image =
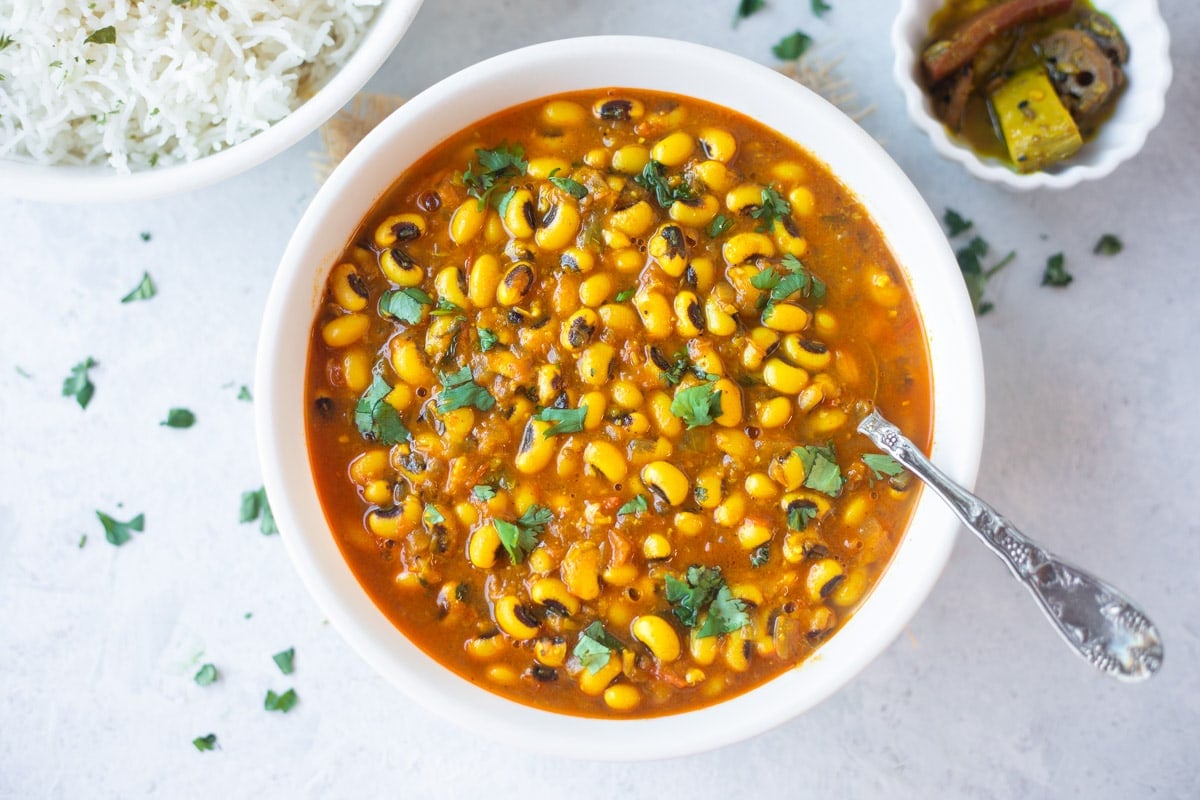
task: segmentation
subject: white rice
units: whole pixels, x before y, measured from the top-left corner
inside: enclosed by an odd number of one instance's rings
[[[0,53],[0,157],[40,163],[83,165],[106,163],[121,172],[193,160],[244,141],[283,118],[319,89],[356,48],[382,0],[65,0],[0,0],[0,34],[13,40]],[[85,41],[89,36],[110,26],[115,30],[115,45]]]

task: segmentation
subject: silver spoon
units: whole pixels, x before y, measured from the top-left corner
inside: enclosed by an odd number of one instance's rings
[[[1162,665],[1163,649],[1158,630],[1144,613],[1121,591],[1087,572],[1057,558],[1021,533],[1015,526],[979,498],[959,486],[934,465],[891,423],[874,410],[858,425],[858,430],[932,489],[985,544],[1004,560],[1013,573],[1032,593],[1064,639],[1082,657],[1102,672],[1129,683],[1143,680],[1154,674]]]

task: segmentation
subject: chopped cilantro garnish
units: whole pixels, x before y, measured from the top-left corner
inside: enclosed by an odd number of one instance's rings
[[[264,701],[264,709],[268,711],[277,711],[283,713],[289,712],[295,705],[298,701],[298,697],[294,689],[289,689],[282,694],[278,694],[272,690],[268,690],[267,694]]]
[[[473,376],[470,367],[464,367],[455,373],[438,373],[445,388],[439,393],[437,401],[439,410],[443,412],[451,411],[469,406],[473,406],[481,411],[488,411],[495,406],[495,399],[486,389],[474,383]]]
[[[473,496],[480,500],[485,502],[490,500],[495,497],[497,493],[495,488],[486,484],[480,484],[473,487],[472,492]]]
[[[861,459],[872,472],[875,479],[880,480],[886,477],[894,477],[904,473],[905,469],[899,462],[889,455],[883,454],[864,454]]]
[[[617,512],[617,516],[634,515],[648,511],[648,502],[644,495],[638,494],[620,507]]]
[[[288,675],[294,673],[294,668],[295,648],[288,648],[288,649],[277,653],[272,656],[273,661],[284,675]]]
[[[217,741],[217,737],[215,733],[210,733],[206,735],[197,737],[192,740],[192,743],[197,750],[202,752],[215,750]]]
[[[768,563],[770,556],[770,551],[769,544],[765,543],[758,547],[751,553],[750,562],[753,567],[760,567]]]
[[[130,292],[121,298],[120,302],[125,304],[139,300],[147,300],[156,296],[156,288],[148,272],[144,272],[139,284]]]
[[[675,360],[673,366],[666,370],[660,371],[660,377],[670,385],[676,385],[680,383],[684,375],[692,365],[691,364],[686,351],[682,350],[674,355]]]
[[[581,632],[572,654],[580,660],[581,665],[591,674],[595,674],[606,665],[614,652],[624,649],[623,644],[605,631],[601,621],[595,620]]]
[[[545,525],[552,520],[553,514],[548,508],[534,504],[515,522],[495,519],[494,524],[502,544],[508,553],[512,562],[519,565],[526,556],[537,544],[537,537],[543,532]]]
[[[443,298],[439,298],[433,310],[430,312],[432,316],[447,316],[461,313],[462,309],[453,303]]]
[[[381,315],[399,320],[411,324],[416,324],[420,322],[425,306],[434,306],[434,300],[424,291],[415,287],[410,287],[405,289],[395,290],[388,290],[381,295],[378,304],[378,310]]]
[[[90,368],[97,366],[97,362],[91,356],[72,367],[70,374],[63,382],[62,393],[63,397],[74,397],[81,409],[86,409],[94,394],[95,388],[88,374]]]
[[[722,413],[720,399],[721,391],[714,388],[713,383],[705,383],[683,389],[676,392],[670,407],[670,413],[686,422],[689,429],[712,424],[717,416]]]
[[[809,522],[817,516],[818,510],[817,505],[810,500],[799,499],[787,504],[787,522],[790,529],[798,531],[804,530]]]
[[[628,288],[620,292],[615,296],[614,301],[619,303],[624,302],[633,297],[636,291],[634,288]]]
[[[431,527],[445,523],[445,518],[443,513],[433,504],[426,504],[424,507],[422,517],[424,523]]]
[[[822,17],[828,11],[832,10],[832,6],[822,0],[811,0],[811,8],[814,15],[818,17]]]
[[[211,663],[206,663],[200,667],[199,671],[194,676],[194,682],[201,686],[208,686],[215,682],[218,678],[218,672],[215,666]]]
[[[636,183],[654,194],[659,206],[665,209],[670,207],[676,200],[687,200],[692,198],[692,191],[686,182],[681,178],[674,182],[666,177],[664,164],[650,159],[639,176],[633,177]]]
[[[797,30],[791,34],[782,38],[777,44],[772,47],[772,51],[777,58],[783,61],[792,61],[800,58],[812,44],[812,38],[801,31]]]
[[[108,44],[116,44],[116,31],[114,26],[107,26],[94,31],[85,38],[85,43]]]
[[[839,494],[845,480],[837,463],[835,450],[831,443],[823,447],[812,445],[807,445],[793,449],[803,464],[805,472],[804,487],[835,497]]]
[[[121,546],[131,539],[131,532],[144,532],[144,514],[139,514],[127,522],[121,522],[106,514],[97,510],[96,514],[103,527],[107,541],[116,546]]]
[[[1120,253],[1123,249],[1123,243],[1118,237],[1112,234],[1103,234],[1097,242],[1093,250],[1094,254],[1110,256]]]
[[[1063,253],[1058,253],[1048,257],[1040,285],[1056,287],[1065,287],[1073,281],[1073,277],[1065,268],[1065,259]]]
[[[587,196],[588,192],[587,188],[582,184],[568,177],[556,177],[555,173],[560,170],[556,168],[549,174],[548,179],[553,185],[577,199],[582,199]]]
[[[479,338],[481,352],[487,352],[495,347],[499,344],[499,338],[492,330],[485,328],[478,327],[477,331]]]
[[[716,238],[733,227],[735,221],[723,215],[719,214],[711,220],[706,228],[706,232],[710,238]]]
[[[703,567],[695,565],[688,567],[684,581],[669,575],[665,578],[666,599],[673,605],[672,611],[681,623],[691,628],[698,627],[700,614],[707,608],[707,617],[697,632],[697,638],[706,638],[734,631],[750,623],[743,601],[733,597],[725,582],[719,567]]]
[[[948,236],[952,238],[968,230],[973,226],[973,222],[962,217],[959,213],[952,209],[947,208],[944,213],[943,220],[946,227]]]
[[[355,423],[362,436],[386,445],[391,445],[407,440],[410,434],[403,422],[398,411],[386,399],[393,387],[377,374],[368,388],[355,405]]]
[[[492,150],[475,149],[477,161],[472,161],[462,175],[462,182],[469,195],[478,199],[478,206],[480,210],[486,207],[492,194],[499,186],[503,180],[522,176],[526,174],[528,163],[524,158],[524,148],[518,144],[508,145],[503,143]]]
[[[758,231],[769,231],[776,220],[791,214],[790,203],[784,198],[771,186],[762,188],[761,197],[761,203],[757,206],[752,208],[749,213],[752,218],[759,220]]]
[[[583,424],[588,412],[588,407],[585,403],[577,409],[560,409],[549,407],[543,409],[533,416],[536,420],[555,423],[542,434],[547,437],[562,434],[579,432],[584,429]]]
[[[264,487],[255,490],[246,491],[242,493],[239,515],[239,522],[244,524],[256,520],[260,520],[260,534],[269,535],[279,533]]]
[[[196,419],[195,414],[186,408],[172,408],[168,411],[166,419],[160,422],[160,426],[164,426],[174,428],[189,428],[195,423]]]

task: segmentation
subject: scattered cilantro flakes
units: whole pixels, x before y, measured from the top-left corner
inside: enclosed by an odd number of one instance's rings
[[[1123,249],[1123,242],[1116,236],[1112,234],[1105,234],[1100,237],[1093,249],[1093,253],[1097,255],[1113,256],[1120,253]]]
[[[501,542],[514,564],[522,563],[527,555],[537,544],[537,538],[544,530],[545,525],[552,520],[553,514],[548,508],[535,504],[514,522],[496,519],[494,523]]]
[[[1062,288],[1067,286],[1075,279],[1065,268],[1065,258],[1061,252],[1048,257],[1042,278],[1041,285]]]
[[[211,663],[206,663],[200,667],[199,671],[195,674],[193,679],[196,684],[200,686],[208,686],[214,683],[218,679],[219,675],[215,665]]]
[[[947,230],[947,235],[951,238],[955,237],[965,232],[973,227],[973,221],[965,219],[956,211],[947,207],[942,218]]]
[[[289,675],[293,673],[295,668],[294,666],[295,648],[288,648],[288,649],[277,653],[272,656],[273,661],[284,675]]]
[[[77,545],[78,549],[83,549],[87,542],[88,538],[87,534],[82,534],[79,540]]]
[[[805,474],[803,486],[835,498],[840,492],[845,480],[837,463],[835,450],[831,443],[823,447],[812,445],[807,445],[793,449],[803,463]]]
[[[993,304],[982,299],[988,280],[1012,261],[1016,255],[1015,251],[1010,252],[994,266],[984,269],[982,265],[982,258],[986,256],[990,249],[988,243],[979,236],[974,236],[967,245],[956,252],[956,257],[965,281],[972,304],[978,317],[992,310]]]
[[[699,627],[696,638],[708,638],[737,630],[749,623],[749,617],[745,610],[745,603],[733,596],[725,582],[719,567],[704,567],[693,565],[688,568],[683,581],[668,574],[665,579],[666,598],[673,606],[672,611],[682,624],[690,628]],[[702,625],[699,620],[700,615],[707,609],[707,616]]]
[[[706,233],[711,238],[716,238],[733,227],[735,221],[723,215],[719,214],[710,221],[706,228]]]
[[[294,690],[290,688],[282,694],[278,694],[272,690],[268,690],[264,702],[264,709],[268,711],[277,711],[283,713],[287,713],[295,706],[298,701],[298,696]]]
[[[720,399],[721,391],[714,388],[713,383],[705,383],[683,389],[676,392],[670,406],[670,413],[686,422],[689,429],[712,424],[722,413]]]
[[[2,51],[14,43],[15,40],[9,35],[4,34],[0,34],[0,51]]]
[[[160,426],[183,429],[189,428],[195,424],[196,418],[193,412],[185,408],[172,408],[168,411],[166,419],[160,422]]]
[[[475,383],[470,367],[465,367],[454,373],[438,373],[444,388],[438,395],[437,402],[440,411],[445,412],[471,406],[483,411],[488,411],[495,406],[495,398],[484,388]]]
[[[798,59],[808,50],[812,43],[812,38],[803,32],[798,30],[783,38],[772,47],[772,51],[777,58],[783,61],[793,61]]]
[[[554,168],[548,176],[549,180],[553,185],[577,199],[582,199],[587,196],[588,192],[587,188],[582,184],[568,177],[556,177],[555,173],[559,172],[559,168]]]
[[[472,493],[474,497],[482,501],[486,502],[494,498],[497,493],[495,488],[486,484],[481,484],[473,486]]]
[[[614,301],[618,303],[625,302],[634,296],[635,292],[635,288],[628,288],[620,292],[615,296]]]
[[[886,477],[894,477],[904,473],[906,469],[890,455],[882,454],[863,454],[861,459],[872,472],[875,479],[880,480]]]
[[[256,520],[260,520],[260,531],[264,536],[279,533],[264,487],[242,493],[239,515],[239,522],[243,524]]]
[[[192,740],[192,743],[197,750],[202,752],[215,750],[217,739],[216,733],[210,733],[206,735],[197,737]]]
[[[814,15],[818,17],[823,17],[825,13],[832,10],[832,6],[822,0],[811,0],[811,8]]]
[[[236,396],[236,399],[242,401],[252,402],[253,400],[252,394],[246,385],[242,385],[239,390]]]
[[[617,510],[617,516],[636,515],[648,511],[648,501],[644,495],[639,494],[625,503]]]
[[[380,297],[378,304],[378,310],[381,315],[414,325],[421,321],[424,311],[424,306],[434,306],[434,300],[424,291],[414,286],[402,289],[385,291]]]
[[[410,434],[399,413],[386,399],[393,387],[386,382],[381,375],[376,374],[371,385],[360,398],[355,406],[355,423],[361,435],[365,438],[387,445],[397,444],[408,439]]]
[[[480,343],[480,351],[485,353],[496,347],[499,343],[499,338],[493,331],[487,328],[477,327],[477,331]]]
[[[770,556],[770,548],[768,543],[764,543],[752,551],[750,558],[751,566],[756,568],[763,566],[769,562]]]
[[[790,203],[772,186],[765,186],[761,192],[761,201],[759,205],[751,208],[749,213],[752,218],[759,220],[757,230],[761,232],[770,230],[776,220],[790,215],[791,211]]]
[[[126,304],[140,300],[147,300],[156,296],[156,288],[148,272],[144,272],[139,284],[131,291],[119,300],[122,304]]]
[[[666,176],[666,167],[661,163],[652,159],[647,162],[640,174],[633,178],[636,183],[654,194],[658,205],[664,209],[669,208],[675,201],[692,199],[693,195],[691,189],[682,177],[673,181]]]
[[[519,177],[526,174],[528,163],[524,158],[524,148],[520,145],[503,143],[492,150],[480,149],[475,150],[477,160],[472,161],[461,175],[462,183],[470,195],[478,200],[478,207],[481,211],[486,207],[492,194],[504,180]]]
[[[595,674],[607,664],[614,652],[624,649],[623,644],[605,631],[601,621],[595,620],[582,631],[573,650],[573,654],[590,674]]]
[[[19,365],[14,365],[15,372],[24,379],[30,379],[34,376]]]
[[[573,433],[583,431],[584,424],[588,411],[588,407],[585,403],[577,409],[560,409],[549,407],[543,409],[534,415],[534,419],[555,423],[544,432],[543,436],[548,437],[556,435]]]
[[[139,234],[141,240],[146,243],[150,242],[152,238],[152,234],[148,231],[143,231]]]
[[[106,514],[97,510],[96,514],[103,527],[106,540],[115,546],[122,546],[132,538],[131,532],[144,532],[144,514],[139,514],[127,522],[121,522]]]
[[[95,387],[88,374],[88,369],[96,367],[98,363],[91,356],[72,367],[70,374],[63,382],[62,393],[63,397],[74,397],[81,409],[86,409],[94,395]]]
[[[108,44],[116,44],[116,31],[114,26],[107,26],[94,31],[85,38],[85,43]]]

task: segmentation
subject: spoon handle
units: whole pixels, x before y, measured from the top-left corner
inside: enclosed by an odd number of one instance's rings
[[[951,480],[890,422],[874,411],[859,424],[858,430],[922,481],[941,497],[968,528],[980,537],[1005,562],[1017,579],[1027,587],[1068,644],[1082,657],[1104,673],[1125,681],[1140,681],[1153,675],[1161,666],[1163,651],[1160,635],[1148,617],[1122,592],[1086,571],[1057,558],[1020,532],[1014,525],[986,503]]]

